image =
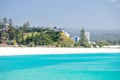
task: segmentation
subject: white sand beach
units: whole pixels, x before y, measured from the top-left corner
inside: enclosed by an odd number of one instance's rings
[[[75,54],[73,53],[80,54],[85,54],[90,53],[88,54],[92,53],[96,53],[95,54],[97,53],[101,54],[102,53],[111,53],[115,52],[116,53],[120,53],[120,49],[116,49],[106,48],[45,48],[41,47],[33,48],[27,48],[29,47],[25,48],[18,48],[8,47],[4,47],[2,48],[1,46],[0,51],[0,56],[4,56],[17,55],[26,55],[39,54],[43,55],[44,54]]]

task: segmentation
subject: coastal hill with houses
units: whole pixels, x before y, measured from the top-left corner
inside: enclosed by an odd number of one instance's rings
[[[90,32],[86,32],[84,28],[82,26],[81,32],[80,30],[79,35],[71,36],[71,34],[70,34],[65,30],[61,28],[55,27],[57,26],[53,27],[48,27],[50,26],[46,27],[42,26],[41,28],[41,26],[37,27],[31,27],[29,22],[28,21],[26,22],[21,26],[15,26],[14,27],[13,22],[11,18],[4,17],[4,18],[0,20],[0,46],[3,47],[15,46],[22,47],[41,47],[39,46],[44,47],[78,47],[82,48],[83,47],[87,48],[88,46],[88,48],[93,47],[101,47],[105,46],[114,45],[113,43],[109,41],[110,42],[106,41],[102,40],[103,41],[92,41],[91,38],[91,34]]]

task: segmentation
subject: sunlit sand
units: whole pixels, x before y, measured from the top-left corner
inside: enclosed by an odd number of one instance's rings
[[[73,53],[80,54],[95,53],[96,54],[97,53],[101,54],[99,53],[120,53],[120,49],[116,49],[106,48],[45,48],[41,47],[33,48],[19,48],[7,47],[3,47],[5,48],[0,48],[0,56],[16,55],[28,55],[39,54],[43,54],[41,55],[46,54],[75,54]]]

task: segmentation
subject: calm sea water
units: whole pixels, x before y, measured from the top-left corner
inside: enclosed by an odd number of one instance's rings
[[[68,54],[44,55],[33,55],[15,56],[1,56],[0,59],[0,80],[120,80],[120,53],[115,53],[105,54],[101,53],[103,54]]]

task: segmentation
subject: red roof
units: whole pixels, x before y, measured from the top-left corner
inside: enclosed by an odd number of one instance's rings
[[[0,43],[0,46],[6,46],[8,44],[4,43]]]

